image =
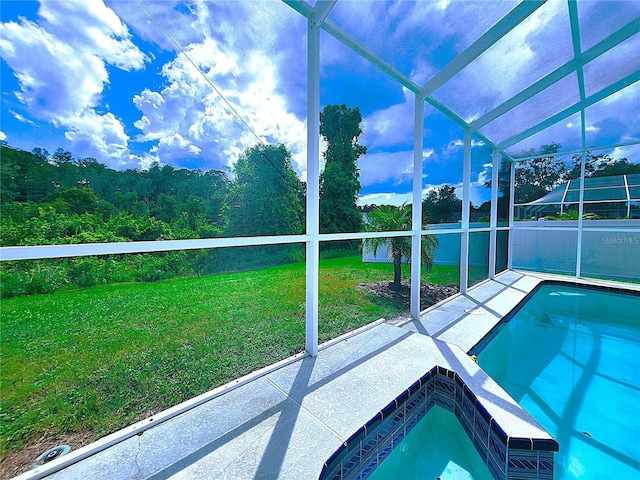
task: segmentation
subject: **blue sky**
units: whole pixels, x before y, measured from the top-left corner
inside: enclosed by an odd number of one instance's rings
[[[296,171],[304,180],[306,171],[306,20],[282,2],[147,1],[143,3],[189,58],[185,57],[137,1],[68,0],[44,2],[2,1],[0,39],[2,85],[0,139],[27,151],[39,146],[52,152],[61,147],[77,157],[94,157],[113,168],[145,168],[154,161],[180,168],[225,169],[233,165],[240,152],[258,140],[232,113],[212,86],[219,90],[263,142],[284,142],[292,152]],[[363,203],[399,203],[410,197],[413,138],[413,94],[324,32],[321,37],[321,104],[343,104],[360,108],[364,118],[362,142],[369,150],[360,162]],[[330,20],[421,85],[509,11],[516,2],[405,2],[400,5],[379,1],[340,1],[331,13]],[[564,60],[562,51],[544,56],[536,50],[540,43],[566,40],[566,26],[561,25],[567,2],[551,2],[455,78],[436,97],[454,106],[467,121],[484,113],[471,108],[467,98],[480,98],[485,105],[494,105],[528,85],[520,80],[531,72],[549,71]],[[425,108],[424,191],[446,184],[460,186],[462,179],[462,128],[427,104]],[[595,137],[606,134],[610,143],[638,137],[639,118],[629,98],[638,100],[638,85],[632,85],[602,108],[592,107],[594,114],[589,126]],[[481,186],[490,175],[490,148],[475,140],[472,159],[472,201],[479,205],[490,193]],[[569,148],[576,142],[576,119],[570,119],[518,147],[526,150],[554,140]],[[515,70],[521,71],[517,81],[505,74],[492,81],[487,73]],[[622,12],[621,24],[638,10],[630,1],[631,10]],[[628,44],[626,56],[638,44]],[[595,9],[592,16],[600,17],[603,12]],[[206,81],[190,61],[206,75]]]

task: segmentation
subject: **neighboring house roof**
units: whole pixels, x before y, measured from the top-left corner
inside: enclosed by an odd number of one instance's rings
[[[631,174],[602,177],[593,177],[585,178],[584,203],[635,202],[640,202],[640,174]],[[579,193],[580,183],[579,179],[574,179],[565,182],[544,196],[531,202],[516,205],[519,206],[537,206],[566,204],[579,202]]]

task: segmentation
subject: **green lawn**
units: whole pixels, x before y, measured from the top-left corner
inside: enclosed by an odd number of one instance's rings
[[[299,263],[261,270],[145,283],[122,284],[2,300],[0,352],[1,365],[0,452],[16,451],[46,432],[57,434],[91,430],[99,437],[133,423],[145,412],[167,408],[257,369],[303,350],[305,333],[305,264]],[[360,283],[392,279],[390,264],[363,264],[358,256],[321,261],[320,274],[319,337],[324,341],[380,318],[395,316],[404,309],[401,305],[374,297],[356,286]],[[437,283],[457,283],[457,268],[435,267],[426,281]]]

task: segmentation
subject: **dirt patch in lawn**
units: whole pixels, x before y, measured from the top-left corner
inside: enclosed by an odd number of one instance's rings
[[[35,465],[38,457],[51,448],[62,445],[66,445],[70,446],[72,451],[90,443],[96,439],[95,432],[78,432],[69,434],[57,435],[47,433],[40,438],[31,442],[23,450],[8,453],[0,458],[0,479],[9,479],[27,471]]]
[[[386,281],[359,284],[360,288],[364,288],[371,294],[376,296],[390,299],[398,302],[408,309],[410,306],[410,285],[404,282],[399,289],[391,288],[390,283]],[[421,305],[420,310],[423,310],[447,298],[459,293],[458,287],[432,284],[422,284],[420,291]]]
[[[36,459],[45,452],[54,447],[63,445],[67,445],[71,448],[70,453],[95,441],[98,439],[98,434],[94,431],[84,431],[58,435],[47,433],[38,439],[30,442],[26,447],[19,451],[7,453],[0,458],[0,480],[10,479],[29,470],[37,463],[41,466],[42,462],[36,462]],[[132,423],[135,423],[146,418],[151,417],[164,409],[157,407],[148,410],[136,417]]]

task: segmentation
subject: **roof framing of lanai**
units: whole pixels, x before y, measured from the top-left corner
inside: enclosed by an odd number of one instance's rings
[[[477,118],[466,120],[445,102],[438,99],[435,93],[547,3],[543,1],[527,1],[519,3],[450,62],[421,85],[373,52],[368,47],[332,22],[328,17],[338,1],[317,1],[313,6],[301,0],[284,0],[287,4],[308,19],[308,72],[308,198],[307,231],[310,237],[307,247],[307,307],[316,308],[308,312],[307,337],[307,351],[314,355],[317,350],[317,324],[318,256],[320,240],[339,240],[344,236],[319,234],[319,172],[320,164],[318,144],[320,95],[320,29],[324,31],[376,66],[415,95],[415,114],[413,172],[412,265],[420,265],[420,235],[427,233],[422,230],[422,176],[424,103],[428,103],[465,129],[464,152],[460,268],[460,291],[465,294],[468,284],[471,155],[472,135],[493,147],[491,211],[489,265],[489,279],[495,276],[497,222],[497,191],[499,163],[503,157],[514,160],[508,152],[509,148],[579,112],[581,120],[581,148],[572,152],[582,154],[581,198],[580,209],[582,214],[584,167],[587,148],[610,148],[614,146],[638,144],[640,139],[614,145],[587,145],[586,124],[586,112],[589,107],[632,85],[640,79],[640,54],[629,58],[630,65],[613,80],[605,75],[605,80],[585,79],[585,67],[631,39],[636,43],[640,25],[639,17],[631,18],[603,39],[586,49],[582,48],[578,1],[568,0],[567,6],[571,45],[567,47],[572,53],[571,58],[550,72],[526,86],[502,103],[490,109]],[[549,108],[549,102],[554,102],[553,94],[567,77],[576,81],[578,96],[561,110]],[[509,113],[524,105],[533,110],[538,108],[549,113],[541,118],[525,115],[524,120],[513,133],[505,137],[495,132],[510,131],[502,122],[514,122]],[[420,268],[412,268],[411,315],[417,319],[420,311]],[[580,256],[578,255],[577,276],[580,276]],[[590,71],[589,75],[598,76],[598,71]],[[357,3],[353,3],[354,12],[357,16]],[[487,8],[491,8],[493,2],[487,2]],[[512,167],[512,190],[514,184]]]

